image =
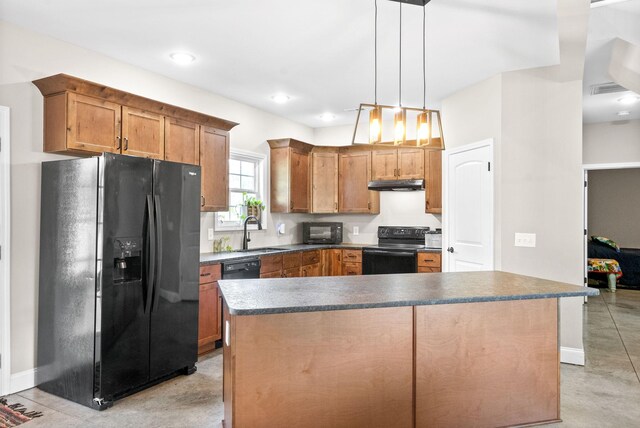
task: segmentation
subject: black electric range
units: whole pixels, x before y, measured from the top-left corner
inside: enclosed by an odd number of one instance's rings
[[[428,249],[425,246],[425,237],[430,231],[430,227],[382,226],[378,226],[378,245],[363,248],[363,274],[367,275],[376,274],[413,273],[417,272],[417,251],[421,249]]]

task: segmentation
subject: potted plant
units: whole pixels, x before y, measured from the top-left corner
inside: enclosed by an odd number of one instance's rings
[[[245,193],[243,193],[244,206],[246,207],[246,215],[242,215],[243,219],[249,216],[255,216],[260,222],[261,218],[261,214],[265,207],[264,203],[259,199],[258,199],[253,196],[249,196]]]

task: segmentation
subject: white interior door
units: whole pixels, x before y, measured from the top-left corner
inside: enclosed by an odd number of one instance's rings
[[[493,140],[487,140],[480,143],[458,148],[445,152],[445,223],[444,227],[445,255],[444,269],[451,272],[493,270],[494,266],[493,241],[494,236],[493,173]]]

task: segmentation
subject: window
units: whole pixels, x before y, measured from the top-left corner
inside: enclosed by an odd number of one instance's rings
[[[242,207],[245,197],[252,197],[264,201],[263,195],[265,194],[263,186],[264,180],[264,165],[265,156],[254,153],[236,151],[232,151],[230,155],[229,166],[229,211],[216,213],[215,230],[237,230],[242,228],[242,222],[244,218]],[[266,224],[264,210],[261,221],[264,227]],[[248,229],[256,229],[257,225],[249,225]]]

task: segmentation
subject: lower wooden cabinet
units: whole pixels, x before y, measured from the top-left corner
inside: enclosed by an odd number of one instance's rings
[[[322,271],[320,263],[310,265],[302,266],[301,271],[301,276],[304,277],[311,277],[322,276]]]
[[[260,278],[278,278],[282,277],[283,263],[283,255],[279,254],[273,255],[268,255],[260,257],[261,263],[260,274]]]
[[[338,249],[326,249],[322,251],[323,265],[323,276],[338,276],[342,275],[342,250]]]
[[[215,342],[222,339],[222,332],[221,328],[222,322],[221,318],[222,312],[221,298],[218,287],[218,281],[221,277],[221,269],[220,265],[206,265],[200,268],[199,310],[198,335],[198,355],[214,350],[215,348]]]
[[[418,253],[418,273],[435,272],[441,272],[441,253]]]
[[[362,275],[362,250],[346,249],[342,251],[342,275],[346,276],[357,275]]]

